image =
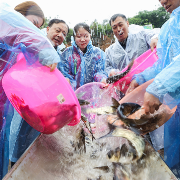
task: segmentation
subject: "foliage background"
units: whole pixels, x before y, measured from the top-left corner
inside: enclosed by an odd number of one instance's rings
[[[128,18],[129,24],[134,24],[143,26],[145,25],[152,24],[153,28],[161,28],[164,23],[170,18],[170,14],[166,12],[166,11],[163,7],[159,7],[157,10],[149,11],[141,11],[135,16],[131,18]],[[113,33],[111,27],[109,23],[109,20],[105,19],[102,23],[98,23],[96,19],[90,24],[91,31],[91,35],[92,39],[99,38],[101,38],[105,36],[110,38],[114,38],[113,35]],[[71,27],[65,41],[64,42],[65,44],[69,44],[71,41],[71,37],[73,34],[73,30]],[[40,28],[45,28],[47,27],[49,22],[51,19],[51,17],[47,18],[45,18],[45,22],[43,26]],[[58,16],[57,18],[59,18]]]

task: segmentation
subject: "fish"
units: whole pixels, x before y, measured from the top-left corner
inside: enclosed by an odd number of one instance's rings
[[[124,166],[122,164],[114,163],[114,169],[115,167],[114,171],[114,175],[113,180],[130,180],[130,177],[128,173],[127,172],[126,168],[124,168]]]
[[[108,123],[110,131],[109,133],[97,139],[100,139],[110,137],[122,137],[128,140],[130,147],[127,148],[125,144],[120,147],[118,147],[114,150],[110,150],[107,155],[108,158],[111,162],[116,163],[120,163],[125,164],[137,161],[139,159],[143,156],[144,151],[145,147],[145,142],[143,136],[142,136],[138,133],[137,133],[130,129],[126,129],[128,128],[125,124],[121,124],[121,127],[118,127],[113,124]],[[115,122],[117,121],[117,118],[114,118],[115,116],[114,114],[112,118],[112,115],[107,118],[109,119],[110,117],[112,123],[113,121],[112,119],[114,119],[114,123]],[[127,158],[124,158],[125,157]]]
[[[98,115],[109,114],[114,114],[116,112],[116,108],[108,106],[104,106],[106,107],[101,107],[97,108],[87,109],[86,112],[87,113],[89,114],[94,113]]]
[[[131,149],[132,155],[133,153],[132,161],[135,161],[141,158],[143,154],[145,148],[145,144],[144,139],[142,136],[138,135],[134,132],[130,130],[116,127],[115,130],[114,130],[109,134],[103,137],[108,137],[106,136],[113,137],[122,137],[126,139],[130,142],[131,146],[134,149]],[[119,162],[121,156],[120,155],[118,156],[114,156],[117,158],[112,158],[110,159],[114,162],[118,162],[117,161]],[[116,154],[118,153],[113,153]]]
[[[82,92],[77,94],[76,95],[76,96],[78,99],[80,106],[87,105],[91,103],[85,100],[81,99],[86,93],[87,92]]]
[[[107,106],[96,108],[87,108],[89,109],[82,108],[82,111],[88,114],[93,114],[91,113],[99,115],[110,114],[116,114],[117,109],[119,106],[119,102],[115,99],[112,97],[112,106]]]
[[[114,83],[122,78],[128,74],[132,67],[134,63],[134,60],[132,60],[129,64],[127,70],[119,74],[112,76],[108,77],[106,80],[107,83],[110,84]]]
[[[112,162],[114,163],[129,164],[135,160],[137,156],[136,155],[136,151],[132,145],[130,143],[130,145],[128,148],[126,144],[124,144],[120,147],[122,148],[118,147],[114,150],[110,150],[107,154],[108,159]]]
[[[124,104],[120,104],[117,110],[117,114],[120,120],[124,122],[128,127],[137,127],[138,125],[142,125],[146,124],[149,120],[148,119],[144,119],[140,118],[143,113],[145,112],[141,106],[135,103],[122,103]]]
[[[117,114],[119,118],[120,122],[121,121],[132,130],[135,132],[143,135],[148,133],[156,129],[165,123],[166,112],[164,108],[162,108],[159,112],[157,111],[153,114],[145,114],[145,112],[144,108],[137,104],[133,103],[124,103],[120,105],[117,110]]]
[[[109,172],[110,170],[111,169],[107,166],[103,166],[99,167],[94,167],[94,169],[98,169],[104,171],[105,172]]]
[[[86,128],[87,128],[90,133],[92,137],[92,140],[95,139],[94,134],[93,136],[92,130],[90,124],[90,123],[84,114],[81,113],[81,119],[83,122]]]
[[[74,153],[81,154],[86,153],[86,149],[85,138],[86,137],[84,129],[82,129],[84,128],[80,129],[76,135],[76,141],[70,141],[71,144],[74,149]]]
[[[91,103],[85,100],[79,99],[78,99],[80,106],[82,106],[90,104]]]

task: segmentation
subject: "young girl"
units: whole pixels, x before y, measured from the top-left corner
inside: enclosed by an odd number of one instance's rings
[[[70,80],[72,88],[75,90],[81,86],[87,83],[92,82],[100,82],[107,78],[107,74],[104,72],[105,64],[105,53],[100,49],[92,45],[92,43],[90,37],[90,29],[88,25],[84,23],[79,23],[74,27],[74,31],[73,36],[75,41],[72,42],[72,46],[67,48],[60,56],[61,57],[61,61],[58,65],[59,70],[63,73],[64,76]]]

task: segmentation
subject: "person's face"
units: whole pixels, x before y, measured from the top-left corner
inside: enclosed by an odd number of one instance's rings
[[[88,44],[90,40],[90,33],[82,27],[80,27],[76,33],[75,37],[75,41],[77,45],[81,50],[83,53]]]
[[[128,37],[128,32],[129,22],[124,20],[122,17],[118,17],[114,20],[116,21],[111,21],[111,25],[114,35],[117,37],[118,41],[122,42],[123,41]]]
[[[55,47],[62,44],[62,43],[67,35],[68,31],[68,28],[66,24],[64,23],[57,23],[59,24],[54,23],[51,27],[47,27],[47,37]]]
[[[41,17],[34,15],[29,15],[25,16],[28,20],[32,22],[37,28],[40,28],[43,24],[43,19]]]
[[[159,1],[163,7],[164,7],[167,12],[172,13],[173,10],[180,6],[180,0],[159,0]]]

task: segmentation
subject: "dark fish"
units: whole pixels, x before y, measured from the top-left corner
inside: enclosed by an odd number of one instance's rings
[[[78,99],[80,106],[87,105],[91,103],[85,100],[79,99]]]
[[[72,148],[73,146],[74,148],[74,152],[78,154],[82,154],[86,152],[85,137],[85,133],[83,129],[81,129],[77,135],[76,133],[76,139],[78,139],[78,141],[71,141]]]
[[[91,103],[85,100],[81,99],[85,94],[87,92],[82,92],[77,94],[76,95],[76,96],[78,99],[80,106],[87,105]]]
[[[106,81],[108,84],[114,83],[122,78],[128,74],[132,67],[134,62],[134,60],[132,60],[129,64],[127,70],[121,73],[107,78]]]
[[[136,127],[138,125],[142,125],[148,122],[148,120],[146,119],[139,119],[133,118],[135,119],[128,118],[129,116],[133,114],[137,111],[141,109],[141,106],[137,104],[133,103],[122,103],[124,104],[120,104],[117,110],[117,114],[121,121],[123,121],[127,126],[132,127]]]
[[[130,178],[125,167],[121,164],[117,163],[114,163],[114,175],[113,180],[130,180]]]
[[[104,171],[105,172],[109,172],[110,170],[108,166],[102,166],[100,167],[94,167],[94,169],[98,169]]]
[[[93,113],[98,115],[109,114],[115,114],[119,105],[118,101],[112,97],[112,106],[106,106],[97,108],[93,108],[83,109],[81,110],[88,114],[89,114]]]
[[[92,140],[95,139],[94,134],[93,136],[92,130],[90,124],[90,123],[84,114],[81,113],[81,119],[84,123],[84,124],[92,136]]]
[[[145,143],[143,138],[139,135],[138,135],[132,131],[127,129],[117,128],[115,128],[115,129],[112,133],[113,138],[114,136],[117,137],[123,137],[127,139],[132,145],[132,146],[136,151],[137,152],[132,154],[136,154],[136,157],[132,157],[134,158],[131,160],[136,160],[141,158],[143,154],[145,147]],[[131,152],[133,152],[132,150]]]
[[[156,129],[162,125],[163,123],[164,125],[164,121],[166,114],[167,113],[163,112],[164,110],[159,113],[160,112],[155,112],[154,114],[150,114],[146,115],[144,111],[144,109],[142,109],[140,105],[133,103],[124,103],[120,105],[117,110],[117,114],[121,121],[123,121],[130,129],[138,134],[146,134]]]
[[[118,163],[121,156],[121,150],[118,146],[115,150],[111,150],[107,153],[108,159],[112,162]]]
[[[131,156],[132,161],[134,161],[141,158],[143,154],[145,148],[145,144],[144,140],[142,136],[136,134],[135,132],[128,129],[126,129],[115,127],[115,129],[111,129],[109,133],[106,135],[99,138],[99,139],[103,138],[112,137],[122,137],[128,140],[130,143],[133,149],[130,150],[132,157]],[[111,151],[112,155],[108,154],[108,158],[113,162],[119,162],[121,155],[121,153],[117,151],[119,151],[119,149],[116,149],[116,151]],[[123,147],[122,150],[124,149],[125,151],[125,147]],[[122,152],[123,154],[123,151]]]

